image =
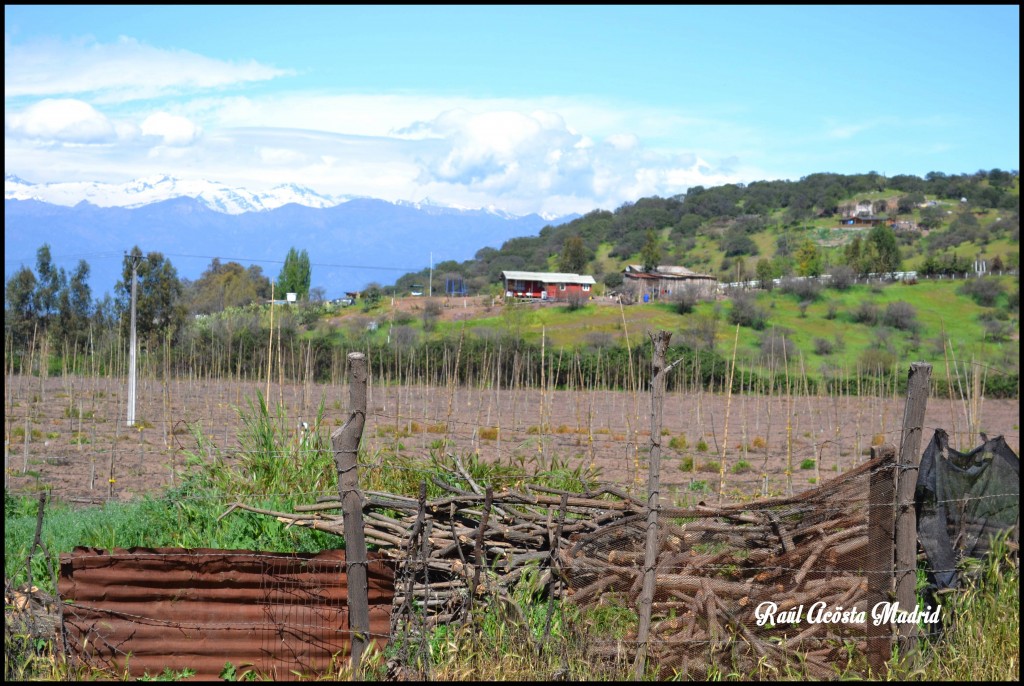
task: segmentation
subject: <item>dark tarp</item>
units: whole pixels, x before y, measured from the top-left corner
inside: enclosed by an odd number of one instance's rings
[[[944,430],[937,428],[922,457],[915,492],[918,538],[927,556],[931,573],[938,589],[955,588],[958,584],[957,562],[967,557],[982,558],[988,553],[991,536],[1006,532],[1014,542],[1019,536],[1019,458],[999,435],[968,453],[962,453],[948,447],[948,436]]]

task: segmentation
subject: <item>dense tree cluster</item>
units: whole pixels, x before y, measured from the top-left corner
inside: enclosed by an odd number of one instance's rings
[[[185,296],[191,312],[199,314],[210,314],[234,307],[240,307],[256,302],[269,299],[271,295],[270,280],[264,275],[261,266],[253,265],[247,268],[233,261],[222,264],[218,258],[214,258],[210,265],[196,281],[185,283]]]

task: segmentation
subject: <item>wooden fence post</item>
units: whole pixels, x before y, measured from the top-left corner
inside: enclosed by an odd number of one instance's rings
[[[897,499],[895,529],[895,557],[896,597],[900,610],[911,611],[916,608],[917,529],[914,496],[920,460],[924,416],[930,388],[931,364],[916,362],[911,365],[908,378],[907,402],[905,408],[897,473]],[[917,625],[913,623],[899,623],[897,627],[898,643],[901,655],[906,654],[918,632]]]
[[[893,554],[895,520],[896,468],[896,448],[890,444],[871,447],[871,458],[883,457],[880,464],[871,472],[868,501],[868,543],[865,563],[868,585],[866,600],[869,619],[867,627],[867,646],[868,660],[873,678],[885,678],[883,671],[892,654],[892,628],[888,625],[875,625],[870,618],[872,608],[881,603],[891,601],[894,587]]]
[[[658,527],[660,463],[661,451],[661,430],[663,414],[663,403],[666,385],[666,355],[671,335],[668,331],[649,332],[653,347],[652,359],[651,424],[646,532],[646,542],[644,564],[644,580],[638,603],[639,622],[637,642],[637,651],[634,664],[634,679],[639,680],[643,677],[648,649],[647,642],[650,628],[652,604],[655,590],[656,575]]]
[[[360,352],[348,353],[350,369],[350,412],[348,420],[340,428],[333,432],[331,437],[338,477],[339,494],[342,502],[348,594],[348,611],[351,651],[352,679],[361,679],[360,668],[361,656],[369,640],[368,572],[361,497],[358,484],[358,450],[365,422],[367,399],[367,385],[368,367],[366,356]]]

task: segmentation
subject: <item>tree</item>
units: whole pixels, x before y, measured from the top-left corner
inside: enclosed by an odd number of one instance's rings
[[[254,265],[247,269],[237,262],[220,263],[219,259],[214,258],[210,265],[196,281],[188,285],[186,298],[189,310],[194,313],[209,314],[233,307],[241,307],[270,297],[270,282],[262,273],[262,269]]]
[[[756,276],[761,288],[768,291],[772,290],[774,286],[772,265],[769,259],[763,257],[758,260],[756,267]]]
[[[930,205],[921,210],[920,217],[918,223],[923,229],[935,229],[942,225],[945,218],[945,212],[937,205]]]
[[[641,258],[643,265],[644,272],[655,272],[661,260],[661,252],[655,231],[652,229],[647,229],[645,236],[645,242],[641,250]]]
[[[60,340],[66,340],[70,345],[77,347],[85,342],[82,338],[87,333],[92,306],[91,288],[88,284],[90,268],[86,260],[80,260],[71,276],[69,283],[63,285],[58,294],[58,309],[56,317],[56,326],[52,333]]]
[[[37,285],[35,274],[30,268],[23,266],[5,283],[5,337],[9,337],[15,349],[25,350],[31,341],[36,318],[34,293]]]
[[[66,275],[62,269],[57,269],[52,263],[50,246],[44,243],[37,251],[37,265],[36,270],[37,282],[34,297],[35,313],[43,328],[46,329],[51,319],[58,314],[59,294],[66,284]]]
[[[122,280],[115,284],[116,308],[122,322],[130,322],[131,308],[132,266],[137,265],[136,331],[139,338],[143,340],[154,334],[175,333],[184,322],[186,311],[182,299],[183,287],[171,262],[158,252],[150,252],[144,256],[137,245],[124,258]]]
[[[797,274],[801,276],[820,276],[822,272],[821,255],[815,242],[807,238],[798,248],[794,257],[797,264]]]
[[[311,283],[311,268],[308,253],[304,248],[300,253],[293,246],[288,253],[277,281],[277,288],[280,294],[292,292],[296,293],[298,299],[303,300],[307,299]]]
[[[902,263],[896,238],[893,230],[884,225],[876,225],[870,231],[867,238],[867,242],[872,254],[872,267],[871,271],[884,274],[899,271]]]
[[[569,273],[580,273],[584,268],[588,260],[587,252],[582,238],[578,234],[567,238],[564,244],[559,263],[559,271]]]

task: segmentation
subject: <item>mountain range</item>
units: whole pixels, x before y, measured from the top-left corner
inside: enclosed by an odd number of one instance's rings
[[[510,238],[537,235],[543,227],[568,222],[580,216],[550,217],[533,214],[519,217],[493,208],[475,209],[448,207],[429,202],[396,202],[364,197],[325,195],[295,184],[280,185],[263,194],[210,181],[185,181],[166,176],[142,178],[123,184],[84,182],[34,184],[5,174],[5,281],[21,266],[35,267],[36,250],[44,243],[49,244],[54,263],[70,273],[81,258],[89,263],[94,298],[112,291],[120,277],[123,254],[137,244],[143,253],[162,252],[175,266],[180,278],[197,279],[214,259],[260,265],[267,276],[275,280],[290,247],[308,251],[312,268],[312,286],[322,286],[329,298],[364,288],[370,282],[388,285],[406,273],[419,270],[442,261],[471,259],[482,247],[497,247]]]

